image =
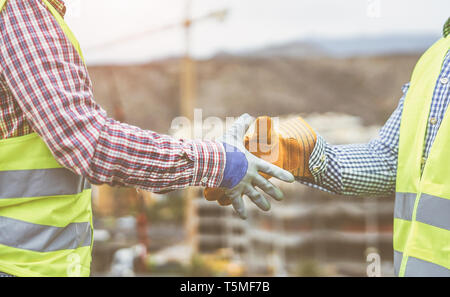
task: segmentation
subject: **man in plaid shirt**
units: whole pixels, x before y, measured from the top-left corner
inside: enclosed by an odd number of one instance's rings
[[[280,191],[270,183],[259,177],[255,168],[285,180],[294,180],[291,174],[271,164],[253,157],[241,149],[243,134],[253,120],[248,114],[240,118],[229,133],[220,141],[180,140],[119,122],[107,116],[105,111],[94,101],[91,81],[83,60],[44,3],[39,0],[27,1],[9,0],[1,12],[0,24],[0,139],[19,137],[35,132],[40,136],[60,164],[95,184],[108,184],[112,186],[130,186],[154,192],[160,192],[194,186],[224,187],[230,189],[239,186],[241,191],[251,192],[255,203],[267,210],[268,206],[263,196],[248,183],[258,177],[257,185],[267,193],[279,199],[281,195]],[[64,17],[65,5],[61,0],[50,0],[50,4]],[[234,204],[234,208],[242,208],[240,196]],[[240,139],[237,144],[230,143],[239,135]]]
[[[0,0],[0,146],[2,150],[0,172],[0,249],[0,277],[12,275],[25,276],[74,276],[89,275],[92,246],[92,213],[90,205],[90,190],[84,178],[94,184],[108,184],[112,186],[129,186],[155,192],[164,192],[189,186],[223,187],[231,198],[233,206],[241,217],[246,218],[242,195],[246,195],[263,210],[269,210],[270,204],[255,186],[276,199],[282,199],[281,191],[261,176],[259,171],[291,183],[295,180],[292,174],[251,154],[243,146],[244,133],[255,119],[246,114],[240,117],[218,141],[206,141],[180,140],[119,122],[107,117],[106,112],[93,100],[92,85],[77,42],[64,22],[65,5],[61,0]],[[62,172],[55,164],[65,167]],[[61,207],[61,201],[68,204]]]
[[[308,165],[314,180],[300,178],[299,181],[310,186],[334,193],[348,195],[380,195],[391,194],[395,192],[400,126],[404,101],[409,88],[409,83],[402,86],[403,95],[397,107],[380,131],[378,137],[366,144],[334,145],[328,144],[322,137],[318,136],[316,145],[310,156]],[[450,99],[450,52],[446,53],[434,91],[428,121],[422,160],[422,168],[428,156],[438,130],[447,110]],[[447,37],[450,33],[450,18],[444,26],[443,36]]]

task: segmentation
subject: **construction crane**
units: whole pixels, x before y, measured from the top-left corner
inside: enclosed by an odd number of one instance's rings
[[[184,32],[184,53],[181,59],[180,70],[180,96],[179,111],[181,115],[187,118],[192,122],[193,120],[193,112],[195,107],[197,86],[195,64],[191,56],[191,47],[192,27],[197,24],[205,21],[212,20],[223,22],[228,14],[228,10],[224,9],[213,11],[207,14],[197,17],[191,17],[192,4],[193,0],[186,0],[185,5],[184,19],[180,22],[165,25],[122,37],[86,48],[86,52],[99,50],[112,47],[123,44],[147,37],[151,35],[179,28],[183,28]],[[197,249],[196,234],[196,226],[197,216],[194,201],[196,193],[196,189],[187,189],[185,192],[186,204],[185,223],[187,244],[192,247],[193,252]],[[124,115],[123,106],[119,97],[120,92],[114,92],[117,94],[114,98],[113,107],[116,115],[123,120]],[[141,222],[146,222],[144,216],[141,216]],[[147,241],[146,236],[142,234],[143,241]],[[114,74],[113,69],[110,70],[114,79]],[[142,199],[140,194],[138,199]],[[139,203],[140,207],[144,204]]]
[[[159,33],[179,28],[184,28],[184,53],[181,60],[180,79],[180,114],[192,120],[193,118],[193,110],[195,106],[196,88],[196,83],[195,64],[191,57],[191,31],[193,26],[202,22],[210,20],[224,21],[228,13],[228,9],[223,9],[211,12],[201,16],[195,17],[191,17],[192,0],[186,0],[185,5],[185,12],[184,19],[180,22],[176,22],[171,24],[167,24],[160,27],[153,28],[140,32],[121,37],[116,39],[100,43],[86,48],[85,51],[90,52],[125,44]],[[114,108],[120,109],[120,103],[118,100],[114,100]]]
[[[194,62],[191,56],[191,31],[194,24],[200,21],[210,19],[216,19],[220,21],[224,20],[227,14],[227,10],[221,10],[213,12],[199,18],[192,18],[191,16],[192,0],[186,0],[185,7],[185,18],[182,24],[184,29],[185,47],[184,56],[181,61],[180,82],[180,111],[183,116],[189,119],[192,124],[193,120],[193,114],[196,102],[197,92],[196,71]],[[197,235],[196,237],[198,219],[196,207],[194,201],[197,192],[196,189],[190,188],[185,190],[186,194],[185,223],[187,244],[192,248],[192,252],[196,252],[198,249]]]

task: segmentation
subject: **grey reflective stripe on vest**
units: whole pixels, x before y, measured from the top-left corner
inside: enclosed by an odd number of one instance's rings
[[[72,223],[64,227],[56,227],[30,223],[6,217],[0,216],[0,244],[21,249],[43,252],[47,252],[70,249],[91,245],[92,233],[91,227],[89,222],[77,223]]]
[[[405,276],[414,277],[414,276],[421,277],[450,277],[450,270],[442,266],[429,262],[416,258],[409,256],[408,260],[406,265]]]
[[[409,277],[450,277],[450,270],[442,266],[426,261],[413,257],[409,256],[407,262],[404,276]],[[395,275],[398,276],[403,256],[403,253],[394,250],[394,267]]]
[[[450,200],[443,198],[426,194],[422,194],[419,201],[416,217],[416,220],[430,225],[444,229],[450,230]]]
[[[410,221],[412,219],[412,215],[417,194],[409,193],[396,193],[395,202],[394,214],[394,218],[396,218]]]
[[[55,168],[53,169],[21,170],[13,171],[0,171],[0,199],[9,198],[39,197],[44,196],[73,195],[81,192],[86,188],[90,187],[84,178],[76,174],[65,168]]]
[[[423,193],[421,194],[417,209],[416,220],[420,222],[444,229],[450,230],[450,199],[441,198]],[[396,218],[411,221],[417,194],[409,193],[396,193],[394,216]]]
[[[415,217],[415,221],[427,224],[436,227],[449,230],[450,228],[450,200],[422,193],[419,198]],[[442,266],[429,262],[410,256],[408,256],[405,268],[405,276],[450,276],[450,270]],[[394,216],[397,219],[401,219],[411,221],[413,213],[417,195],[412,193],[396,193]],[[403,253],[394,250],[394,270],[396,275],[398,275],[403,259]]]
[[[394,263],[393,261],[394,267],[394,272],[396,276],[398,276],[403,256],[403,253],[398,251],[394,250]]]

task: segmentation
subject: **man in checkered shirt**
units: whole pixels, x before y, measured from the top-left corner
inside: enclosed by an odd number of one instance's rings
[[[402,87],[403,94],[395,110],[380,131],[378,137],[366,144],[331,145],[318,135],[316,145],[310,156],[308,166],[313,178],[299,179],[301,183],[333,193],[347,195],[383,195],[395,193],[400,127],[404,101],[409,88],[409,82]],[[433,94],[423,152],[423,160],[426,160],[450,101],[450,52],[446,53]],[[450,19],[444,24],[443,36],[447,37],[450,33]]]
[[[275,128],[271,119],[267,117],[257,118],[256,133],[245,140],[247,145],[258,143],[263,149],[256,151],[256,155],[290,171],[301,183],[333,193],[351,195],[382,195],[395,193],[394,219],[393,230],[394,271],[397,276],[450,276],[449,246],[450,230],[449,140],[449,120],[447,111],[450,98],[450,18],[444,26],[443,36],[426,51],[416,65],[410,83],[403,87],[403,95],[396,109],[381,130],[378,137],[366,144],[330,145],[319,135],[300,117],[289,119],[282,122]],[[206,189],[205,194],[208,200],[226,200],[226,193],[216,190]],[[279,150],[278,157],[271,159],[267,151]]]
[[[409,82],[402,87],[403,95],[396,109],[379,132],[379,136],[368,143],[364,144],[332,145],[326,142],[324,138],[316,134],[313,128],[302,120],[292,119],[280,125],[280,137],[284,142],[273,142],[272,146],[280,145],[278,149],[281,153],[275,164],[291,171],[299,182],[312,187],[336,194],[347,195],[386,195],[394,193],[396,185],[400,127],[404,101],[409,88]],[[450,101],[450,52],[446,53],[434,91],[428,120],[425,145],[422,158],[425,162],[428,156]],[[226,197],[220,190],[206,189],[205,195],[208,200],[228,201]],[[443,36],[447,37],[450,33],[450,19],[444,24]],[[264,158],[265,153],[256,151],[256,155]],[[256,135],[253,140],[257,142],[261,135]],[[287,144],[289,139],[294,141]],[[262,121],[264,116],[257,120]]]

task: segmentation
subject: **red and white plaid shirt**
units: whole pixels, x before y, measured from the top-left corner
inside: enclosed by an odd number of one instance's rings
[[[188,186],[200,186],[217,187],[222,181],[225,164],[225,154],[222,144],[209,141],[189,141],[177,140],[170,137],[119,122],[107,117],[106,113],[93,99],[92,86],[87,70],[82,60],[52,15],[40,0],[9,0],[0,15],[0,139],[22,136],[34,132],[38,133],[48,146],[59,163],[73,171],[87,178],[91,183],[138,187],[142,189],[156,192],[181,188]],[[64,16],[65,4],[59,0],[51,0],[52,5]]]

